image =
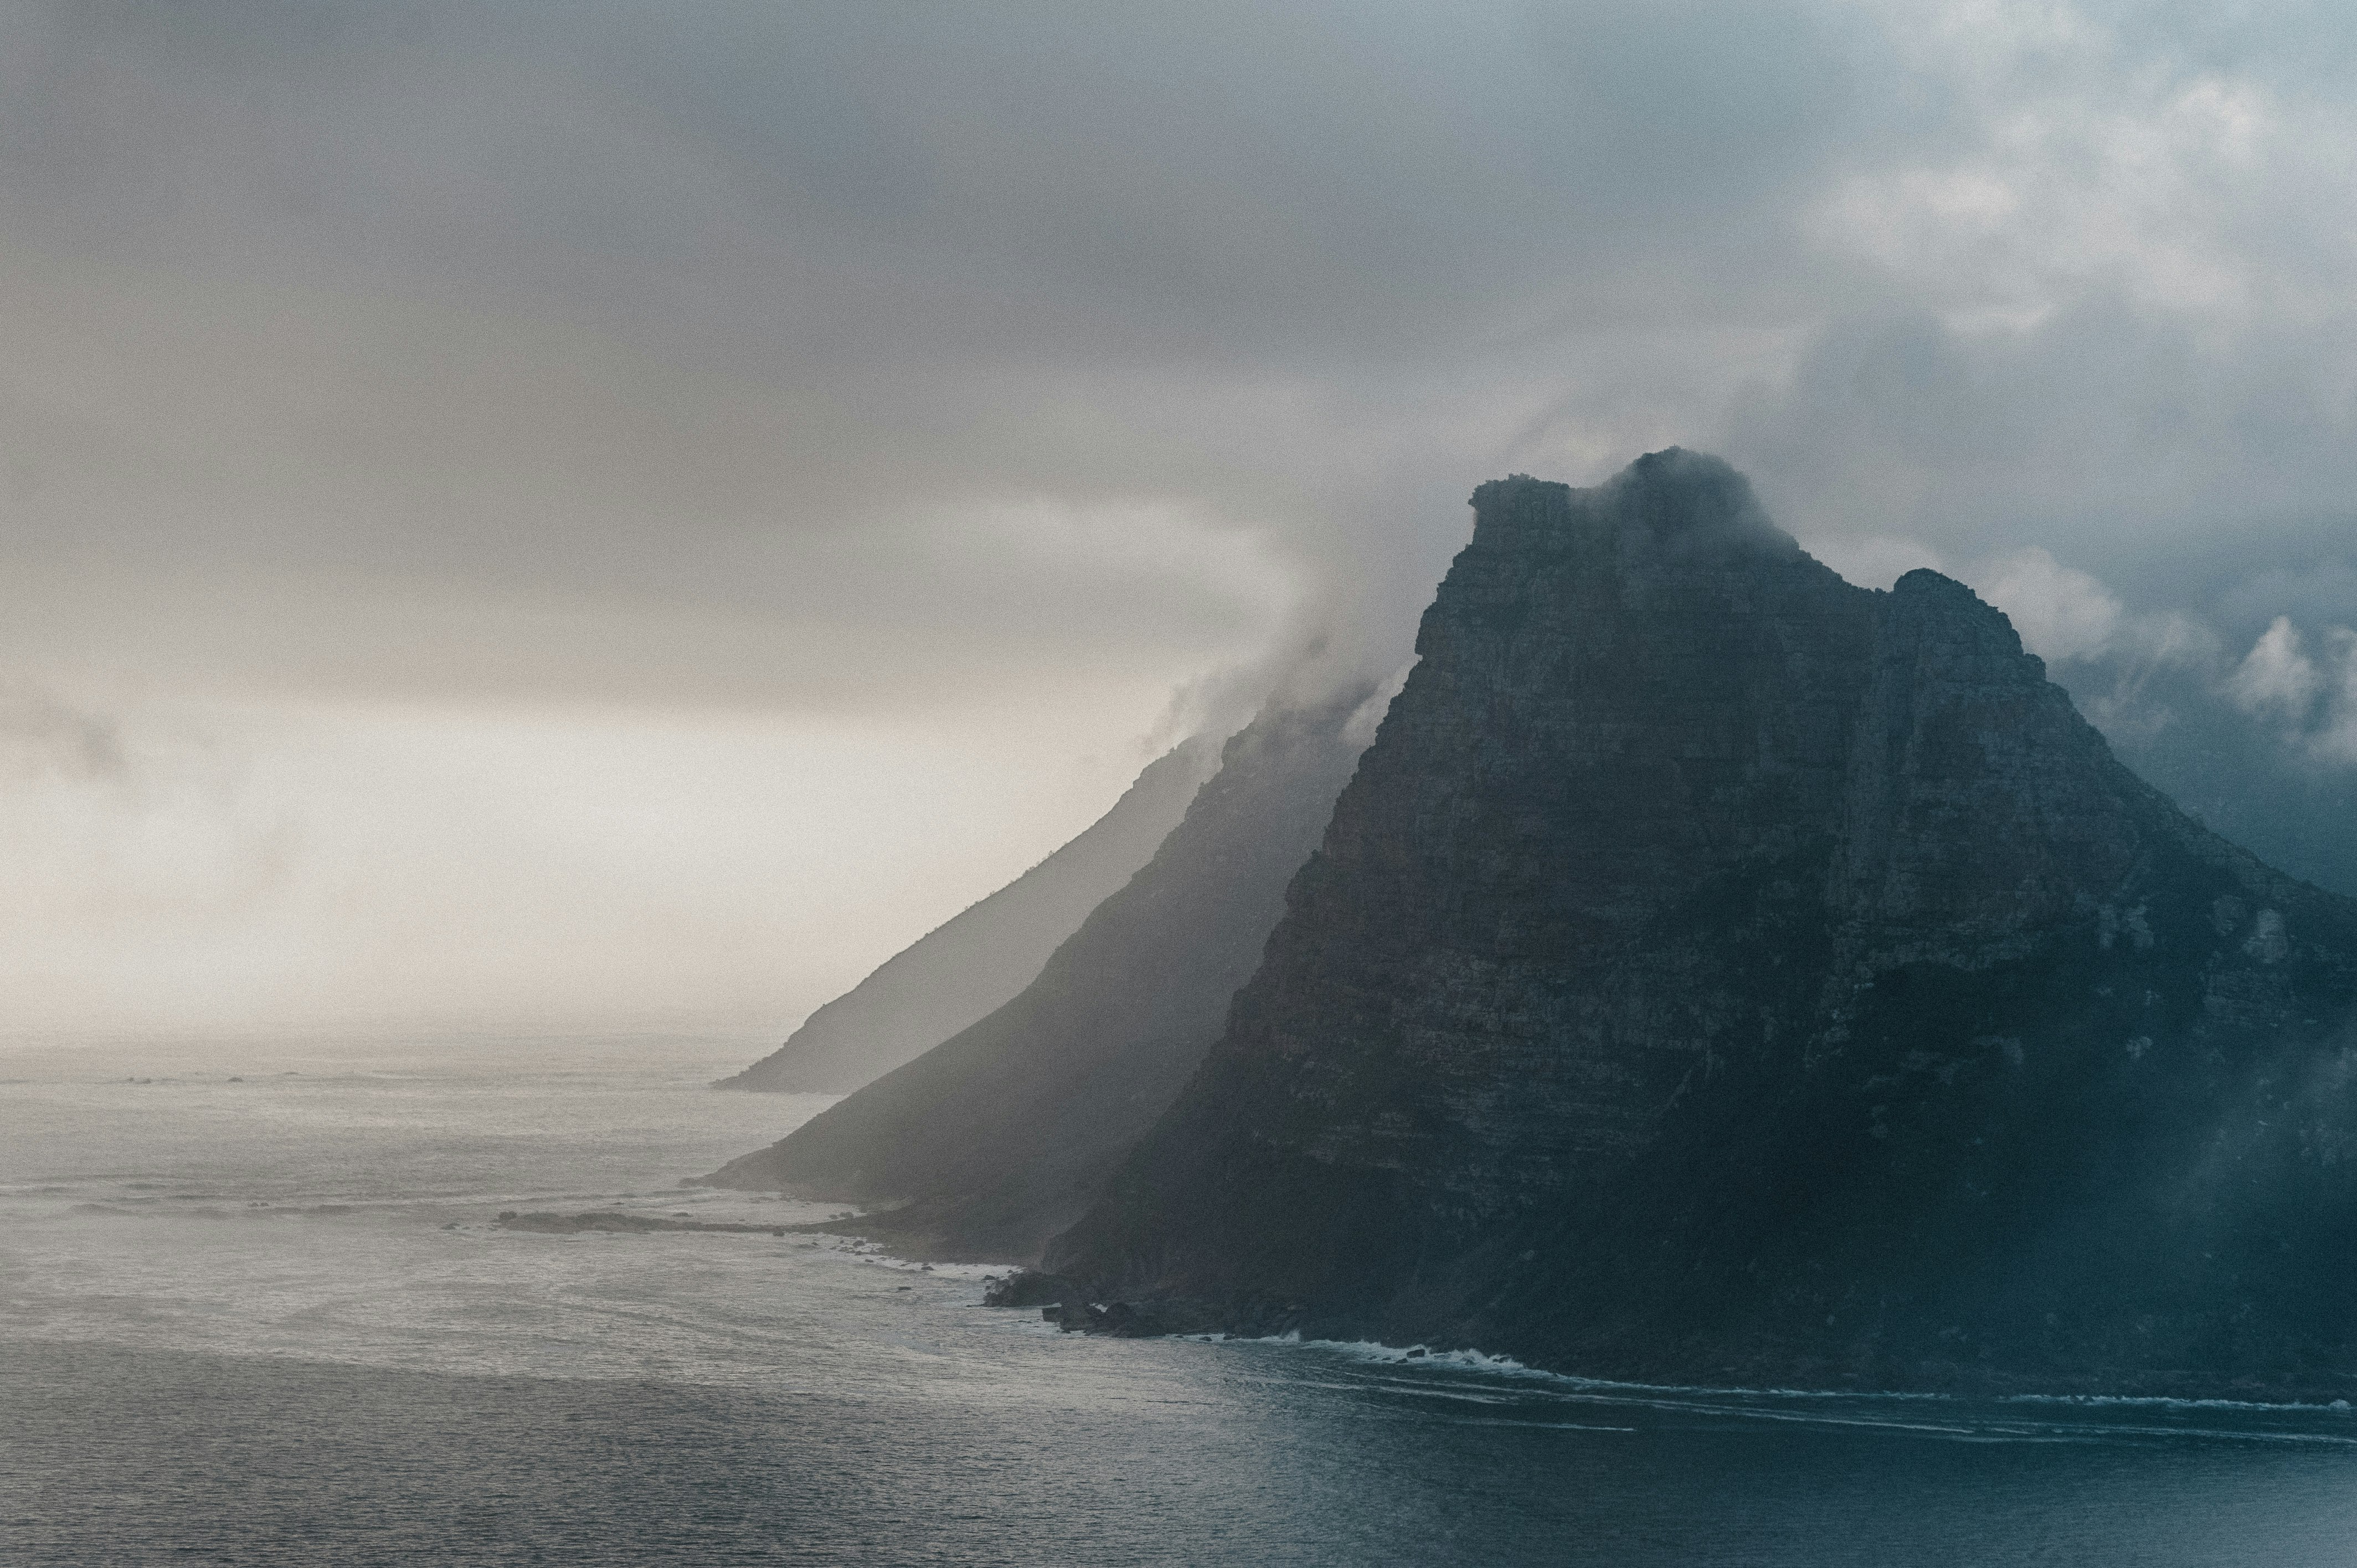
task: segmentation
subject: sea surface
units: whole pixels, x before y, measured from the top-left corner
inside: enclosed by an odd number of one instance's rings
[[[703,1085],[764,1049],[760,1040],[647,1037],[0,1045],[0,1563],[54,1564],[1395,1563],[2298,1565],[2357,1563],[2357,1417],[2345,1411],[2153,1403],[1867,1398],[1604,1386],[1377,1346],[1090,1339],[981,1305],[983,1269],[920,1271],[838,1241],[758,1232],[541,1235],[500,1228],[500,1211],[625,1209],[653,1217],[784,1225],[836,1210],[677,1185],[788,1131],[825,1100],[713,1092]]]

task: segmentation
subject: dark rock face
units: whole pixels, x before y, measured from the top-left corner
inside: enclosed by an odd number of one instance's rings
[[[781,1189],[824,1199],[891,1206],[840,1227],[879,1239],[907,1256],[1026,1262],[1095,1200],[1110,1170],[1169,1104],[1218,1035],[1234,990],[1251,974],[1284,908],[1284,886],[1315,845],[1363,741],[1347,733],[1362,692],[1318,708],[1271,710],[1227,743],[1220,768],[1144,869],[1092,913],[1019,996],[943,1044],[835,1105],[774,1146],[735,1162],[705,1180],[725,1187]]]
[[[1288,895],[1288,911],[1200,1074],[1046,1262],[1096,1304],[1127,1300],[1257,1328],[1475,1346],[1591,1375],[1661,1380],[2346,1394],[2357,1380],[2357,905],[2279,875],[2200,827],[2115,761],[1998,614],[1957,583],[1919,571],[1885,594],[1847,585],[1768,523],[1732,469],[1674,448],[1587,492],[1519,478],[1476,492],[1477,531],[1423,621],[1418,664]]]
[[[851,991],[815,1011],[778,1050],[714,1087],[782,1092],[848,1094],[947,1039],[1015,997],[1098,904],[1126,883],[1178,823],[1217,758],[1211,740],[1190,740],[1149,765],[1104,817],[1015,881],[952,918],[877,968]]]

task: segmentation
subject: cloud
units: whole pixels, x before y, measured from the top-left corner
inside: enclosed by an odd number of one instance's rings
[[[2331,665],[2333,694],[2326,723],[2311,742],[2319,752],[2346,766],[2357,767],[2357,633],[2346,628],[2332,628],[2326,636]]]
[[[212,730],[188,715],[152,707],[109,711],[52,693],[18,689],[0,695],[0,875],[14,891],[0,916],[0,972],[13,975],[12,1005],[20,1017],[38,1008],[36,970],[107,952],[139,929],[195,936],[221,922],[241,920],[283,889],[303,835],[299,813],[256,779],[251,754],[234,733]]]
[[[2032,546],[1996,559],[1980,576],[1982,594],[2006,610],[2029,649],[2050,660],[2084,657],[2108,650],[2126,615],[2118,599],[2092,575],[2061,564],[2044,548]]]
[[[55,776],[89,780],[123,778],[129,769],[117,725],[102,715],[78,710],[40,693],[0,690],[0,770],[20,778]]]
[[[2226,692],[2242,710],[2276,724],[2289,741],[2319,759],[2357,767],[2357,632],[2344,627],[2329,628],[2323,635],[2321,655],[2312,656],[2301,633],[2287,617],[2278,617],[2256,641],[2226,682]]]
[[[6,549],[53,569],[104,550],[87,603],[132,561],[162,580],[268,573],[326,602],[383,594],[602,603],[615,621],[710,613],[791,634],[823,618],[879,703],[1023,681],[1073,657],[1041,628],[1188,679],[1321,635],[1370,640],[1357,676],[1378,677],[1455,542],[1470,485],[1511,467],[1591,480],[1667,442],[1726,449],[1799,533],[1915,539],[1953,559],[2043,546],[2113,581],[2152,528],[2236,527],[2347,495],[2352,331],[2337,188],[2352,119],[2313,63],[2347,29],[2315,12],[2245,37],[2083,5],[1498,4],[1433,16],[1413,6],[1193,5],[1120,16],[1060,5],[936,8],[591,5],[555,14],[447,5],[21,6],[0,124],[19,154],[0,188],[14,246],[0,261],[16,391],[0,407],[16,478]],[[393,629],[360,617],[338,689],[418,691]],[[1006,517],[1093,518],[1045,563],[1007,553]],[[738,699],[748,662],[735,650],[663,677]],[[645,697],[597,660],[556,657],[586,699]],[[1243,535],[1287,595],[1243,590],[1222,558]],[[490,656],[448,670],[455,683],[511,693],[521,662]],[[191,595],[161,629],[207,646],[211,602]],[[530,646],[550,619],[526,609],[493,639]],[[1150,529],[1165,543],[1147,574],[1119,539]],[[912,660],[911,622],[945,635]]]
[[[2053,0],[1528,3],[909,6],[849,4],[488,7],[433,1],[6,4],[0,108],[0,679],[108,724],[135,772],[148,714],[188,711],[262,729],[238,833],[289,811],[319,863],[381,864],[337,832],[357,736],[436,818],[365,789],[423,864],[462,866],[528,794],[442,795],[440,745],[479,720],[521,737],[554,723],[599,768],[630,775],[671,744],[751,763],[744,727],[820,736],[909,820],[804,817],[845,861],[771,855],[777,909],[839,904],[840,864],[890,859],[916,833],[962,891],[989,865],[1027,863],[1115,791],[1145,736],[1230,722],[1275,684],[1376,682],[1401,666],[1429,588],[1464,540],[1470,488],[1512,469],[1589,483],[1660,446],[1716,449],[1749,472],[1777,520],[1860,582],[1944,562],[1991,594],[2104,721],[2216,801],[2196,734],[2323,767],[2339,752],[2339,627],[2357,626],[2357,199],[2347,9],[2292,5],[2256,15]],[[2301,736],[2236,705],[2220,684],[2278,616],[2290,618],[2320,684]],[[105,796],[100,732],[11,708],[7,789]],[[813,975],[888,953],[935,903],[908,887],[854,919],[779,916],[768,950],[826,950]],[[554,849],[508,867],[493,947],[522,956],[532,908],[598,897]],[[630,896],[692,910],[701,851]],[[466,887],[426,877],[413,905],[470,930]],[[649,794],[608,842],[662,841],[673,804]],[[989,779],[999,822],[945,810],[963,769]],[[752,914],[707,944],[758,968]]]
[[[1120,712],[978,710],[897,724],[865,715],[650,714],[312,704],[300,710],[156,701],[106,710],[80,696],[48,693],[11,699],[0,754],[0,992],[8,1001],[0,1032],[228,1031],[270,1027],[726,1028],[757,1040],[857,979],[899,932],[927,929],[1023,870],[1039,846],[1069,838],[1127,783],[1144,758],[1125,748],[1074,757],[1074,739],[1124,738]],[[105,767],[85,767],[82,738],[112,737]]]
[[[2304,650],[2300,635],[2287,617],[2278,617],[2252,648],[2229,681],[2230,694],[2245,711],[2275,717],[2296,727],[2304,724],[2324,685],[2324,678]]]
[[[907,618],[952,627],[957,646],[861,694],[886,703],[989,671],[1013,680],[1071,656],[1037,644],[1042,627],[1071,624],[1102,655],[1130,644],[1182,679],[1283,646],[1381,627],[1363,662],[1379,676],[1461,532],[1462,499],[1523,431],[1602,470],[1652,435],[1695,437],[1690,378],[1750,309],[1790,313],[1796,257],[1762,270],[1758,242],[1839,149],[1852,106],[1877,79],[1832,10],[1491,4],[1437,20],[1406,7],[1192,5],[1117,18],[1079,8],[701,7],[693,19],[629,5],[547,14],[433,5],[221,8],[23,6],[9,93],[9,352],[26,372],[0,419],[20,477],[8,542],[21,559],[60,569],[105,546],[89,604],[130,561],[162,578],[273,574],[330,601],[406,588],[609,600],[619,618],[710,608],[785,628],[834,618],[834,642],[882,670]],[[1005,581],[1003,518],[1097,515],[1058,555],[1063,595]],[[1300,591],[1276,611],[1218,563],[1240,532]],[[1146,513],[1166,546],[1149,580],[1107,542]],[[412,691],[389,633],[363,616],[348,628],[386,656],[346,661]],[[1661,375],[1646,430],[1587,414]],[[165,629],[203,647],[219,615],[193,596]],[[1695,338],[1674,366],[1646,340],[1668,328]],[[502,660],[484,659],[463,678],[510,690]],[[597,661],[580,660],[581,695],[609,694]],[[739,661],[674,672],[733,686]]]

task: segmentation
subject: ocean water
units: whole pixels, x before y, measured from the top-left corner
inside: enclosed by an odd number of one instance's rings
[[[543,1235],[499,1229],[500,1210],[620,1208],[654,1216],[783,1225],[829,1209],[676,1185],[784,1132],[824,1101],[716,1093],[701,1086],[759,1051],[749,1039],[470,1039],[0,1047],[0,1562],[9,1564],[1141,1563],[2059,1564],[2357,1563],[2357,1418],[2349,1412],[2157,1404],[1881,1399],[1596,1386],[1464,1357],[1412,1359],[1384,1347],[1088,1339],[980,1304],[982,1270],[916,1270],[843,1244],[759,1232]]]

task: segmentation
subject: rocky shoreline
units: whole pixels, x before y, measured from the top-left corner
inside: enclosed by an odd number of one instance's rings
[[[1402,1360],[1470,1356],[1538,1375],[1609,1387],[1690,1390],[1701,1387],[1764,1393],[1940,1396],[1956,1398],[2110,1402],[2143,1400],[2342,1411],[2357,1403],[2357,1377],[2334,1377],[2292,1381],[2130,1368],[2084,1369],[2060,1375],[2031,1377],[1955,1362],[1929,1361],[1872,1372],[1825,1361],[1812,1365],[1781,1357],[1725,1365],[1707,1383],[1696,1383],[1674,1370],[1598,1369],[1445,1340],[1395,1347]],[[1118,1338],[1216,1337],[1370,1344],[1359,1324],[1320,1320],[1298,1304],[1167,1296],[1093,1302],[1082,1282],[1027,1269],[988,1284],[984,1305],[1010,1310],[1034,1309],[1063,1331]]]

